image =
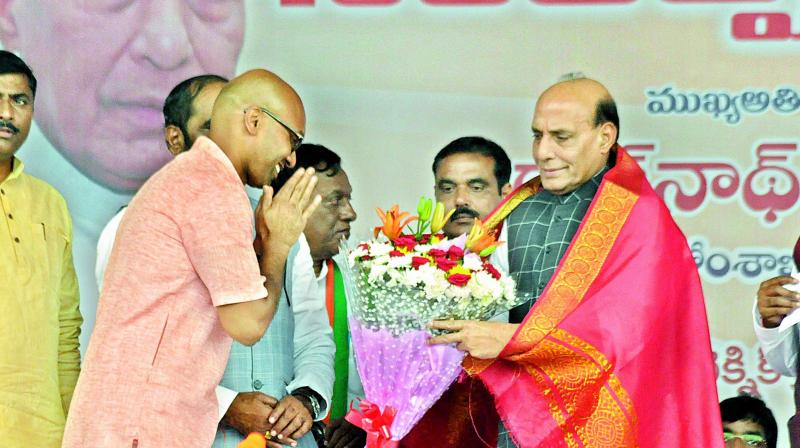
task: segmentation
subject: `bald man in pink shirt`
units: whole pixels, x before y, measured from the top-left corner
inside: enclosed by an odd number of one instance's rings
[[[302,140],[305,124],[304,106],[296,92],[277,76],[264,70],[253,70],[234,79],[221,91],[213,109],[209,138],[199,137],[190,151],[177,157],[149,179],[133,199],[120,226],[111,255],[97,313],[97,320],[72,403],[63,442],[64,448],[157,448],[212,445],[219,416],[214,391],[224,372],[232,338],[249,346],[260,339],[273,317],[283,281],[283,268],[289,251],[321,199],[312,194],[316,180],[312,170],[301,171],[273,198],[269,184],[282,167],[294,165],[294,150]],[[255,217],[257,237],[254,248],[252,229],[253,214],[243,184],[265,189]]]

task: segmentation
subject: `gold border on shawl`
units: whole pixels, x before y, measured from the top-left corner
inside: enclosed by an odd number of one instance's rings
[[[639,195],[608,181],[604,184],[595,204],[546,294],[536,305],[511,344],[512,352],[518,353],[507,359],[525,367],[548,401],[548,408],[562,432],[567,446],[600,447],[636,447],[636,418],[632,401],[619,380],[613,373],[613,366],[601,352],[590,344],[556,326],[579,305],[599,273]],[[469,357],[464,361],[464,368],[471,375],[478,374],[490,366],[494,360],[479,360]]]
[[[498,227],[509,214],[522,202],[529,197],[534,195],[539,191],[541,184],[540,177],[537,176],[520,187],[517,191],[498,207],[486,220],[484,224],[487,228],[494,228],[496,232],[500,230]]]

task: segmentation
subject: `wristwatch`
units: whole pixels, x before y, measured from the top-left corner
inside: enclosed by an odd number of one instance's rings
[[[322,399],[315,391],[308,387],[301,387],[292,392],[290,394],[300,400],[309,410],[312,416],[312,419],[316,420],[319,416],[322,407],[321,403]]]

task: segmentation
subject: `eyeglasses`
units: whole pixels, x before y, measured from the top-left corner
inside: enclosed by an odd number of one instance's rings
[[[289,126],[274,114],[267,109],[263,107],[259,107],[260,110],[269,116],[273,119],[284,128],[286,129],[289,134],[290,138],[290,142],[292,151],[296,151],[303,141],[304,135],[296,131]]]
[[[744,442],[746,446],[750,447],[761,448],[767,448],[767,441],[762,435],[758,434],[748,434],[738,435],[731,432],[726,431],[724,434],[724,440],[726,443],[738,438]]]

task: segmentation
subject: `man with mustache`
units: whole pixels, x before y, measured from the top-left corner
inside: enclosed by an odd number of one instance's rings
[[[434,158],[433,166],[435,199],[445,205],[445,213],[456,209],[443,230],[450,239],[469,232],[476,217],[483,220],[511,190],[510,180],[511,163],[506,153],[498,144],[481,137],[461,137],[449,143]]]
[[[2,282],[0,289],[0,346],[0,440],[4,446],[36,446],[50,448],[59,447],[74,388],[80,371],[79,335],[82,318],[79,309],[79,293],[72,257],[72,224],[66,204],[61,195],[47,183],[24,172],[24,163],[14,155],[27,138],[33,115],[37,81],[29,67],[18,57],[8,51],[0,51],[0,212],[0,251],[3,255],[0,271]]]
[[[313,192],[316,181],[313,169],[298,171],[273,198],[269,185],[283,166],[291,166],[304,133],[305,117],[303,103],[294,89],[274,73],[258,69],[244,73],[224,86],[213,106],[210,136],[197,138],[191,150],[173,160],[147,181],[130,205],[119,227],[104,282],[96,328],[89,346],[64,435],[63,447],[124,447],[211,446],[220,416],[214,392],[224,371],[232,339],[251,346],[259,340],[274,317],[284,279],[283,270],[289,252],[320,200]],[[243,184],[264,189],[256,214],[257,250],[263,255],[257,259],[253,241],[253,213]]]
[[[351,223],[358,217],[352,206],[352,188],[339,156],[323,145],[305,144],[298,148],[295,169],[314,168],[318,174],[318,182],[314,191],[323,198],[320,207],[311,215],[304,230],[313,262],[313,274],[296,280],[295,287],[306,289],[320,307],[327,310],[329,323],[333,331],[335,346],[333,394],[328,415],[329,423],[325,429],[324,442],[328,448],[343,448],[364,447],[367,433],[343,419],[353,400],[364,395],[354,360],[354,353],[350,343],[347,316],[347,305],[342,275],[339,271],[338,261],[334,261],[339,252],[339,244],[350,236]],[[276,184],[281,185],[292,174],[287,170],[280,174]],[[315,431],[322,428],[317,424]]]
[[[430,339],[430,344],[454,344],[470,356],[464,361],[465,372],[485,385],[492,396],[471,401],[472,414],[499,414],[502,423],[482,433],[481,442],[504,447],[534,448],[547,446],[670,447],[683,445],[690,433],[693,446],[722,447],[721,429],[709,333],[699,275],[684,236],[634,160],[618,145],[619,121],[615,100],[601,83],[585,78],[563,80],[547,88],[537,101],[531,126],[533,156],[541,175],[512,192],[487,219],[487,226],[496,229],[507,223],[508,268],[517,281],[517,293],[531,295],[528,301],[511,312],[510,323],[469,321],[435,321],[430,327],[449,332]],[[443,441],[439,447],[462,446]]]
[[[443,230],[447,238],[455,238],[470,231],[476,218],[483,219],[498,206],[512,188],[509,182],[512,169],[510,160],[503,148],[496,143],[483,137],[469,136],[453,140],[438,152],[434,159],[432,168],[435,182],[434,189],[436,200],[443,203],[446,211],[455,210]],[[454,382],[422,419],[402,441],[402,448],[420,448],[429,446],[431,440],[440,436],[441,426],[438,417],[446,416],[452,423],[459,420],[459,424],[449,424],[447,437],[453,445],[464,448],[483,447],[480,436],[484,425],[494,425],[493,421],[480,420],[469,417],[469,398],[487,394],[478,381]],[[505,257],[507,253],[506,245],[501,245],[493,257]],[[504,313],[491,320],[508,322],[508,313]],[[505,229],[498,238],[505,239]]]

